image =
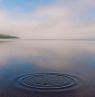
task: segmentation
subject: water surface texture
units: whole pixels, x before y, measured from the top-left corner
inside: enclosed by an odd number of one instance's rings
[[[93,40],[89,41],[89,40],[42,40],[10,40],[3,41],[3,39],[0,43],[0,97],[95,97],[95,41]]]

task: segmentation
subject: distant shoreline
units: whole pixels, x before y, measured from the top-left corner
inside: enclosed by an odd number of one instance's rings
[[[0,34],[0,39],[19,39],[19,37],[8,35],[6,35]]]

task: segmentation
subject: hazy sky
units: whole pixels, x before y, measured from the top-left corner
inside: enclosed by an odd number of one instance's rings
[[[19,36],[22,38],[49,38],[53,39],[58,38],[56,39],[67,38],[95,38],[95,0],[0,0],[0,33],[15,35]]]

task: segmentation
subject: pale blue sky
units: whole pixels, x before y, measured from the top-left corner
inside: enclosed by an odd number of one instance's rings
[[[8,11],[17,11],[23,13],[31,12],[38,8],[43,6],[47,6],[52,5],[61,0],[1,0],[1,4],[0,4],[2,9],[4,9]],[[80,14],[80,17],[84,19],[89,19],[93,20],[94,17],[95,19],[95,7],[90,7],[92,8],[88,8],[88,10],[87,10],[82,14]],[[64,4],[63,2],[63,6],[66,4],[73,2],[76,2],[77,0],[63,0]],[[78,0],[79,1],[81,0]]]
[[[7,10],[12,11],[16,9],[18,7],[21,13],[22,12],[30,12],[41,6],[46,6],[51,5],[57,1],[55,0],[1,0],[2,8],[3,8]]]

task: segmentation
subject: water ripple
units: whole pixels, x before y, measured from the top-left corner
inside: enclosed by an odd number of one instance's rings
[[[65,91],[69,91],[77,88],[80,87],[80,79],[75,76],[70,75],[68,74],[52,73],[37,73],[35,74],[28,74],[20,76],[16,78],[16,87],[18,87],[22,89],[28,90],[29,91],[33,91],[46,92],[50,92]]]

